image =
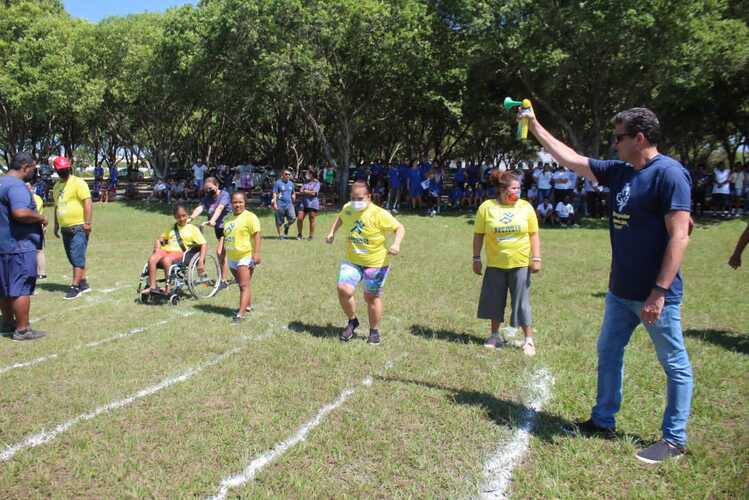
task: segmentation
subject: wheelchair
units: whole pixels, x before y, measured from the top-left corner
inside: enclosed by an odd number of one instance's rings
[[[145,263],[139,282],[137,302],[145,304],[151,304],[168,303],[176,306],[182,298],[190,296],[196,299],[209,299],[218,293],[221,283],[220,277],[221,273],[219,262],[215,255],[209,254],[205,256],[205,271],[202,275],[198,270],[200,247],[192,247],[185,252],[180,262],[172,263],[166,273],[166,278],[157,278],[157,285],[165,285],[169,292],[165,293],[160,290],[152,290],[148,293],[141,292],[149,286],[148,275],[148,262]],[[158,268],[162,267],[160,263]]]

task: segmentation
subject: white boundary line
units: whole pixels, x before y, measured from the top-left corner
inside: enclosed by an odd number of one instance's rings
[[[513,469],[523,457],[529,447],[530,434],[533,429],[538,412],[548,400],[551,395],[551,389],[554,383],[552,375],[545,368],[541,368],[534,373],[531,388],[532,398],[527,404],[527,408],[523,411],[519,425],[510,442],[501,444],[489,458],[484,467],[484,481],[481,486],[479,494],[479,499],[508,499],[508,489],[511,482]]]
[[[319,426],[328,414],[342,405],[351,396],[355,393],[358,387],[344,389],[335,400],[321,407],[313,417],[298,428],[296,432],[249,462],[242,472],[225,478],[219,485],[217,494],[209,499],[214,500],[225,500],[230,489],[238,487],[254,480],[257,474],[266,466],[282,455],[290,448],[304,440],[311,430]],[[361,381],[359,385],[367,387],[372,386],[373,379],[369,376]],[[394,361],[388,361],[385,366],[383,372],[391,368],[405,354]]]
[[[21,451],[27,449],[36,447],[50,442],[60,435],[79,423],[91,420],[104,413],[108,413],[127,406],[136,401],[154,394],[172,385],[186,381],[207,368],[218,364],[228,357],[239,352],[244,349],[247,345],[236,347],[219,355],[204,363],[188,369],[177,375],[167,378],[156,384],[138,391],[122,399],[116,400],[83,414],[79,415],[56,426],[50,430],[44,430],[28,436],[18,443],[6,447],[4,451],[0,453],[0,463],[8,461]],[[261,340],[270,337],[270,333],[256,337],[244,337],[248,340]]]
[[[148,326],[142,327],[137,327],[121,333],[96,341],[85,343],[59,353],[55,353],[40,357],[29,361],[16,363],[4,367],[0,367],[0,375],[13,370],[17,369],[30,367],[51,360],[55,359],[62,355],[81,350],[85,348],[92,348],[138,334],[150,329],[166,324],[179,318],[191,316],[196,313],[190,311],[178,313],[178,317],[160,321]]]

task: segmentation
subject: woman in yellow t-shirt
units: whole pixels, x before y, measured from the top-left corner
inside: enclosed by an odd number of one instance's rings
[[[198,265],[198,270],[201,274],[205,272],[205,258],[207,250],[207,243],[203,235],[197,227],[191,224],[187,223],[188,215],[186,208],[180,204],[174,206],[173,214],[176,224],[166,229],[154,243],[153,253],[148,260],[149,287],[143,290],[141,294],[147,294],[157,289],[156,278],[157,268],[160,264],[167,278],[169,268],[174,262],[178,262],[182,259],[184,252],[182,245],[186,249],[197,246],[201,247]],[[177,235],[177,229],[179,233],[179,239]],[[163,291],[167,293],[168,289]]]
[[[381,343],[378,327],[383,315],[383,307],[381,292],[388,274],[390,256],[399,255],[402,240],[405,234],[405,228],[387,211],[371,202],[371,191],[365,182],[355,182],[351,189],[351,201],[344,206],[338,215],[326,238],[326,243],[332,243],[337,230],[343,225],[347,235],[347,258],[341,263],[338,281],[338,291],[339,301],[348,319],[348,323],[339,337],[341,341],[348,341],[355,336],[355,329],[359,324],[356,314],[354,291],[359,282],[364,281],[364,298],[367,303],[370,329],[367,342],[374,345]],[[389,232],[396,232],[393,244],[387,249],[385,234]]]
[[[497,189],[497,198],[485,201],[477,210],[473,242],[473,273],[482,275],[481,247],[486,251],[486,265],[478,308],[478,318],[491,320],[491,334],[484,345],[489,348],[503,347],[507,342],[499,335],[499,328],[503,321],[508,289],[511,296],[511,308],[510,325],[514,327],[520,326],[525,335],[523,350],[529,356],[536,355],[531,326],[531,309],[529,291],[531,273],[537,273],[541,268],[540,242],[537,217],[531,204],[519,198],[521,188],[519,179],[511,172],[493,171],[489,180]]]
[[[231,199],[232,213],[224,219],[224,248],[226,252],[229,267],[240,288],[240,301],[239,308],[232,320],[233,323],[240,323],[245,317],[245,313],[251,310],[251,280],[255,268],[261,261],[260,253],[261,241],[261,232],[260,223],[256,215],[246,209],[246,201],[244,192],[238,191],[232,194]]]

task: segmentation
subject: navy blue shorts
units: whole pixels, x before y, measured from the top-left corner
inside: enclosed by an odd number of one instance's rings
[[[35,289],[37,272],[36,263],[36,251],[14,254],[0,254],[0,297],[7,298],[13,298],[27,296],[31,296]]]
[[[72,266],[78,268],[85,268],[88,239],[82,225],[66,227],[62,229],[62,237],[66,254],[69,261]]]

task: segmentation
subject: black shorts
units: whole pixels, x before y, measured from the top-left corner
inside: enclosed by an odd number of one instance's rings
[[[217,226],[215,227],[214,228],[214,233],[217,240],[218,240],[224,237],[224,231],[223,227],[219,227]]]

